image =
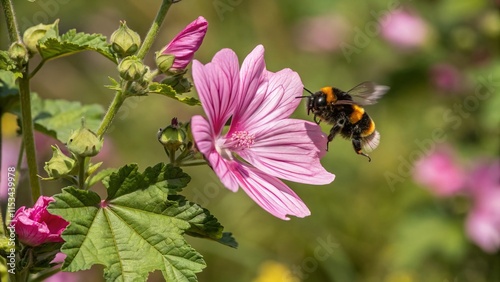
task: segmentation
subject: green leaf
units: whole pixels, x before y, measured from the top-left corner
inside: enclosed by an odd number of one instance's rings
[[[95,51],[106,57],[115,63],[117,63],[116,59],[113,54],[109,50],[109,45],[105,36],[100,34],[89,34],[81,32],[77,33],[75,29],[73,29],[58,37],[47,37],[41,40],[40,40],[38,48],[43,59],[48,60],[69,55],[86,50]]]
[[[14,107],[19,101],[19,91],[16,82],[16,78],[15,74],[9,71],[4,70],[0,70],[0,116],[5,112],[11,111]]]
[[[81,119],[85,118],[86,127],[94,131],[96,131],[101,121],[101,119],[104,113],[104,109],[101,105],[95,104],[87,105],[83,105],[79,102],[75,102],[57,99],[56,100],[48,99],[42,99],[34,93],[32,93],[32,114],[34,118],[34,125],[36,130],[53,137],[66,144],[73,130],[78,130],[81,126]],[[20,117],[20,109],[18,108],[12,112]]]
[[[206,266],[202,256],[185,241],[183,234],[194,233],[209,237],[222,239],[226,237],[221,233],[222,227],[212,215],[197,205],[189,202],[177,194],[191,179],[181,169],[169,165],[159,164],[148,168],[143,173],[139,173],[137,165],[126,165],[103,181],[109,194],[103,202],[97,193],[72,187],[64,188],[62,193],[54,196],[55,200],[48,208],[51,213],[61,216],[71,223],[61,236],[66,241],[61,250],[68,255],[63,265],[63,270],[72,272],[87,269],[96,264],[103,264],[106,281],[146,281],[149,272],[160,270],[167,281],[197,281],[195,273],[199,272]]]
[[[87,179],[86,187],[90,187],[94,185],[99,182],[104,180],[104,178],[109,177],[111,174],[116,172],[118,170],[114,168],[109,168],[98,171],[94,176],[93,176]]]
[[[194,105],[201,105],[201,103],[198,99],[191,97],[187,96],[183,96],[176,93],[170,85],[158,83],[155,82],[150,84],[148,89],[148,93],[158,94],[163,95],[181,102],[185,104],[193,106]]]
[[[8,70],[12,70],[16,69],[16,65],[14,61],[13,62],[9,56],[9,52],[4,50],[0,50],[0,69],[1,71]]]

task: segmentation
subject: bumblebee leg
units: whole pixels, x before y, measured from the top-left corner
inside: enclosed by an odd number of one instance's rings
[[[318,120],[317,117],[317,116],[315,113],[313,120],[314,118],[314,122],[319,125],[321,121],[322,120]]]
[[[328,146],[329,144],[342,129],[342,125],[336,124],[336,125],[332,127],[328,136],[327,149],[328,152]]]
[[[353,137],[352,142],[353,146],[356,153],[363,156],[367,157],[369,162],[371,162],[371,158],[366,154],[363,151],[362,153],[361,140],[362,139],[354,138]]]

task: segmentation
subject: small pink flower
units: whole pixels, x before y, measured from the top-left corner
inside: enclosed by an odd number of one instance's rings
[[[452,152],[446,148],[438,148],[436,151],[416,162],[414,169],[413,176],[416,182],[425,186],[437,196],[445,197],[453,195],[461,191],[466,184],[466,178],[465,173],[459,165],[455,163]]]
[[[466,228],[468,236],[480,247],[486,252],[490,253],[494,253],[500,249],[500,159],[490,164],[481,164],[472,174],[470,178],[469,192],[474,202],[473,207],[467,219]]]
[[[204,18],[200,16],[196,20],[192,22],[187,26],[178,34],[173,38],[171,42],[166,45],[160,52],[160,54],[165,55],[174,55],[175,57],[171,70],[184,70],[194,57],[194,53],[198,50],[202,42],[207,31],[208,26],[208,22]]]
[[[35,204],[33,208],[27,208],[23,206],[17,210],[11,224],[14,225],[18,238],[24,245],[35,246],[50,242],[65,242],[61,237],[61,234],[69,223],[62,218],[58,216],[50,214],[47,210],[47,207],[54,199],[50,197],[41,196]]]
[[[447,92],[459,92],[462,88],[462,84],[463,78],[461,74],[457,68],[452,65],[442,63],[444,64],[439,64],[435,65],[431,68],[430,73],[431,79],[434,85],[440,90]]]
[[[310,211],[298,196],[277,177],[297,182],[312,184],[327,184],[333,181],[334,175],[328,172],[321,166],[320,159],[325,153],[327,138],[315,123],[289,118],[301,101],[294,97],[302,95],[303,85],[298,74],[289,69],[284,69],[276,73],[268,72],[265,67],[264,49],[260,44],[246,57],[240,69],[237,55],[231,49],[223,49],[216,54],[210,63],[203,65],[195,60],[193,64],[193,79],[207,117],[194,116],[191,122],[193,136],[198,148],[226,187],[232,191],[237,191],[239,186],[261,207],[278,218],[289,219],[287,215],[302,217],[310,215]],[[232,116],[230,129],[224,134],[223,127]]]
[[[345,18],[340,15],[334,14],[328,14],[326,15],[311,17],[300,20],[296,25],[294,38],[297,46],[301,49],[305,51],[319,53],[330,53],[340,49],[341,43],[345,41],[348,34],[349,26]]]
[[[424,20],[417,15],[403,10],[395,10],[384,17],[381,21],[381,32],[383,37],[388,41],[398,47],[405,48],[410,48],[421,47],[426,42],[428,35],[428,28]]]

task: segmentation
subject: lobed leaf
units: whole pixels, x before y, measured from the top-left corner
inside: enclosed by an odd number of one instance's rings
[[[201,102],[197,99],[192,97],[179,95],[176,92],[170,85],[155,82],[150,84],[148,89],[148,93],[159,94],[176,100],[185,104],[193,106],[194,105],[201,105]]]
[[[86,127],[94,131],[96,131],[101,121],[101,119],[104,113],[104,109],[101,105],[95,104],[87,105],[83,105],[79,102],[75,102],[58,99],[42,99],[34,93],[32,95],[32,114],[33,116],[35,129],[54,138],[55,138],[64,143],[66,143],[72,132],[73,131],[81,127],[81,119],[85,118]],[[13,111],[14,114],[21,116],[19,108]]]
[[[75,29],[73,29],[58,37],[47,37],[40,40],[38,47],[40,54],[44,60],[49,60],[87,50],[98,52],[115,63],[117,63],[116,59],[109,49],[109,45],[105,36],[101,34],[89,34],[81,32],[77,33]]]
[[[222,232],[222,227],[208,211],[195,204],[189,202],[177,193],[191,181],[188,175],[172,165],[159,164],[148,168],[142,173],[138,172],[138,165],[126,165],[103,180],[108,192],[107,198],[103,201],[95,192],[69,187],[63,189],[62,193],[54,196],[55,200],[49,207],[50,212],[61,216],[71,223],[61,235],[66,242],[61,249],[67,256],[62,270],[73,271],[88,269],[95,264],[102,264],[105,268],[105,277],[107,281],[145,281],[151,271],[160,270],[167,281],[197,281],[195,274],[205,268],[205,263],[201,255],[197,252],[185,241],[183,234],[195,233],[199,236],[219,240],[227,237]]]

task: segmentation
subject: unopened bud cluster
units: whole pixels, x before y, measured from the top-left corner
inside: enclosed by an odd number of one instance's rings
[[[170,125],[164,128],[159,130],[157,136],[158,140],[163,146],[172,164],[178,166],[185,165],[193,161],[199,161],[203,157],[194,148],[193,138],[191,134],[190,123],[182,123],[178,122],[177,118],[173,118]]]

